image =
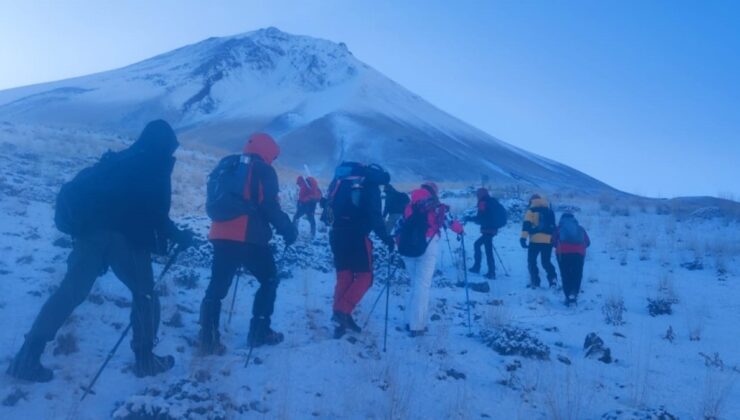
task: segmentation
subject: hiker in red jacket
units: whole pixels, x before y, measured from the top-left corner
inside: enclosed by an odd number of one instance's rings
[[[297,210],[293,218],[293,222],[297,229],[301,217],[305,215],[310,224],[312,239],[315,235],[316,231],[315,213],[317,205],[322,198],[322,193],[315,178],[310,176],[306,177],[302,176],[298,176],[296,181],[299,191],[298,201],[296,206]]]
[[[208,237],[213,245],[212,277],[201,305],[200,318],[201,329],[200,333],[201,351],[205,354],[222,353],[224,349],[220,342],[219,325],[221,301],[227,294],[236,271],[242,266],[257,279],[260,285],[255,295],[248,337],[248,346],[254,347],[266,344],[272,345],[280,343],[284,335],[271,329],[271,320],[279,281],[273,253],[269,245],[273,226],[289,246],[296,240],[297,233],[287,214],[282,211],[278,198],[278,177],[271,164],[279,156],[280,148],[268,134],[256,133],[250,137],[243,151],[242,163],[246,165],[246,178],[242,195],[246,207],[252,208],[247,213],[227,221],[213,221]]]
[[[553,246],[555,247],[557,259],[560,270],[563,286],[563,290],[566,298],[565,302],[566,306],[577,303],[577,299],[580,289],[583,273],[583,269],[585,260],[586,250],[590,245],[590,239],[584,228],[580,226],[572,213],[564,213],[561,217],[559,224],[553,235]]]
[[[407,321],[407,328],[411,337],[423,335],[427,328],[428,316],[428,311],[432,281],[440,246],[442,229],[450,228],[453,232],[459,235],[463,234],[463,228],[461,223],[451,217],[448,206],[439,201],[437,185],[431,182],[426,182],[418,189],[411,192],[411,201],[405,208],[398,235],[399,245],[399,251],[403,257],[404,263],[411,282],[411,287],[406,309]],[[413,235],[419,235],[415,240]]]

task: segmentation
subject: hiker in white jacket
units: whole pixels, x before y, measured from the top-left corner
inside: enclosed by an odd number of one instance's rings
[[[411,289],[408,299],[406,312],[409,332],[412,337],[423,335],[426,330],[431,285],[439,250],[441,238],[441,230],[449,228],[458,235],[463,233],[462,225],[458,220],[453,220],[449,214],[449,207],[439,202],[437,185],[431,182],[426,182],[418,189],[411,192],[411,201],[406,207],[403,218],[396,229],[399,251],[403,257],[404,262],[411,281]]]

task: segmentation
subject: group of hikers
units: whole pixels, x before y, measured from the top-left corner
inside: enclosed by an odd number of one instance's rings
[[[431,285],[444,234],[447,241],[448,230],[463,240],[465,221],[480,224],[480,236],[475,242],[474,263],[469,272],[480,273],[484,248],[488,279],[496,278],[493,239],[506,223],[506,209],[484,188],[477,189],[477,214],[459,220],[453,217],[448,206],[441,202],[437,184],[426,181],[407,195],[391,186],[389,173],[376,164],[341,162],[324,196],[315,178],[301,175],[296,180],[299,190],[295,216],[291,219],[280,206],[278,176],[272,164],[280,154],[280,147],[269,134],[251,134],[241,154],[224,157],[208,177],[206,211],[212,221],[208,237],[213,247],[211,277],[200,307],[199,351],[202,355],[224,354],[219,329],[222,303],[238,270],[244,269],[257,279],[259,286],[254,298],[247,342],[250,348],[281,343],[285,336],[271,327],[279,279],[273,251],[269,244],[275,230],[289,247],[298,239],[298,222],[305,216],[310,222],[312,239],[316,231],[315,213],[318,206],[324,210],[320,219],[330,227],[329,240],[336,271],[332,319],[337,339],[349,331],[362,331],[352,314],[373,283],[373,245],[371,232],[385,245],[392,260],[397,249],[411,282],[406,309],[406,329],[411,337],[423,335],[427,328]],[[6,373],[18,378],[38,382],[51,381],[54,373],[39,361],[46,347],[76,307],[86,299],[96,279],[110,269],[132,292],[130,323],[134,335],[130,345],[135,355],[134,374],[140,377],[155,375],[173,368],[174,357],[153,354],[161,314],[152,267],[152,254],[170,255],[170,265],[178,253],[195,243],[192,231],[178,228],[169,217],[171,198],[171,176],[179,143],[173,129],[164,120],[151,121],[131,147],[119,152],[106,152],[94,166],[84,169],[60,189],[55,210],[55,222],[59,230],[74,237],[64,279],[42,307]],[[520,246],[528,249],[529,287],[540,287],[537,260],[539,256],[551,287],[556,285],[556,272],[550,260],[553,247],[556,251],[567,305],[575,302],[579,293],[588,236],[571,213],[564,213],[556,226],[554,212],[544,197],[533,195],[523,221]],[[386,195],[383,209],[381,187]]]

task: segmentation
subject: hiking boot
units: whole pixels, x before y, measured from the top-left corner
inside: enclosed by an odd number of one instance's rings
[[[284,334],[275,331],[268,327],[263,331],[259,334],[254,334],[250,331],[247,344],[251,347],[259,347],[263,345],[276,345],[284,341]]]
[[[220,334],[219,329],[221,304],[220,300],[214,300],[205,298],[202,302],[200,310],[200,321],[201,329],[199,333],[199,350],[202,355],[212,355],[214,354],[221,355],[225,353],[225,347],[220,341]]]
[[[334,337],[335,339],[339,339],[343,337],[346,333],[346,327],[345,327],[341,325],[337,325],[335,328],[334,333]]]
[[[335,310],[332,319],[338,326],[344,328],[344,333],[348,329],[358,333],[362,330],[360,326],[356,324],[355,320],[353,318],[350,314],[346,314]]]
[[[250,329],[247,340],[248,347],[259,347],[263,345],[276,345],[280,343],[284,340],[284,335],[271,329],[270,326],[270,319],[263,317],[256,317],[251,320],[250,325]]]
[[[496,275],[495,272],[489,271],[484,277],[487,279],[495,280],[496,279]]]
[[[480,272],[480,266],[474,265],[469,270],[469,272],[477,274],[481,273]]]
[[[136,362],[134,368],[134,374],[138,377],[154,376],[167,371],[171,369],[174,365],[175,360],[173,356],[169,355],[165,356],[158,356],[149,351],[136,352]]]
[[[40,362],[40,357],[44,350],[46,343],[43,341],[36,341],[26,338],[23,345],[12,361],[6,372],[9,375],[15,378],[35,382],[50,382],[53,378],[53,371],[43,366]]]

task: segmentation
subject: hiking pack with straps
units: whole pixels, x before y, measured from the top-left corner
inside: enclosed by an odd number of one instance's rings
[[[250,202],[246,201],[244,197],[245,184],[251,181],[251,165],[242,161],[242,155],[230,155],[223,158],[209,175],[207,185],[206,212],[210,219],[217,222],[231,220],[249,213],[253,208]]]
[[[492,197],[491,197],[489,201],[492,205],[491,213],[492,217],[493,226],[495,229],[499,229],[505,226],[507,222],[507,211],[499,201]]]
[[[335,169],[335,176],[330,185],[326,209],[322,217],[326,223],[332,223],[336,220],[351,222],[363,217],[367,210],[362,208],[364,195],[367,188],[375,188],[389,181],[389,176],[379,165],[365,165],[354,162],[344,162]]]
[[[424,254],[432,238],[427,239],[426,235],[429,228],[429,212],[436,212],[441,207],[439,202],[434,196],[413,204],[411,215],[407,218],[402,219],[399,232],[398,252],[403,256],[410,257],[418,257]]]
[[[104,218],[110,216],[111,208],[125,195],[126,169],[133,155],[123,152],[117,152],[107,151],[97,163],[80,171],[72,180],[62,185],[56,199],[54,220],[58,230],[72,236],[78,236],[86,232],[90,227],[99,225]]]
[[[552,234],[556,225],[554,213],[550,208],[546,207],[537,207],[530,210],[538,214],[538,223],[533,228],[533,234],[539,233]]]
[[[585,243],[585,236],[578,222],[575,218],[571,217],[569,218],[563,218],[560,223],[559,228],[559,236],[560,242],[571,244],[576,244],[581,245]]]

